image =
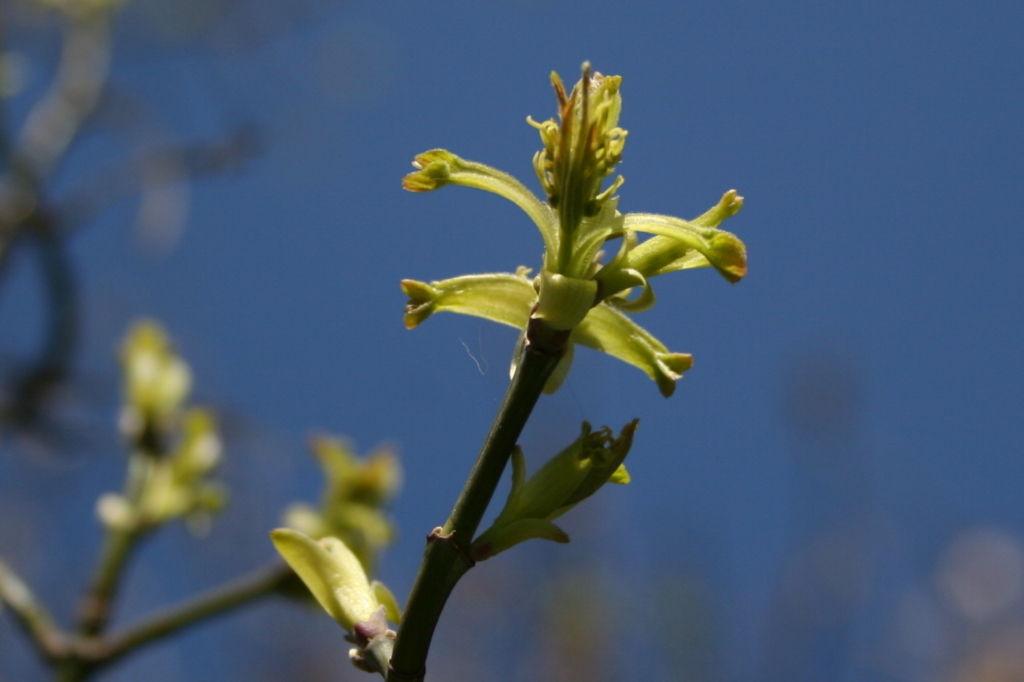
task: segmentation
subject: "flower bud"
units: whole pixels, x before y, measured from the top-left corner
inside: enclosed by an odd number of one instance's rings
[[[565,543],[569,541],[568,535],[551,522],[593,494],[607,482],[628,483],[629,477],[622,463],[630,450],[638,420],[634,420],[623,427],[617,439],[607,426],[594,433],[589,423],[583,422],[581,436],[569,446],[553,457],[527,480],[524,456],[518,447],[512,454],[513,482],[506,504],[490,528],[473,541],[470,555],[476,560],[483,560],[528,539],[541,538]]]

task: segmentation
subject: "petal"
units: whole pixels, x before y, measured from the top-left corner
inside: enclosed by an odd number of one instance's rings
[[[622,485],[627,484],[632,480],[624,464],[620,464],[618,468],[611,475],[608,480],[608,482]]]
[[[661,393],[667,397],[673,393],[676,381],[692,366],[692,355],[671,352],[657,339],[626,316],[604,303],[594,307],[580,325],[573,330],[571,337],[572,341],[603,351],[642,370],[657,383]]]
[[[462,276],[429,284],[412,280],[402,280],[402,289],[410,298],[405,310],[405,326],[410,329],[416,327],[434,312],[448,311],[480,317],[522,329],[526,327],[532,309],[537,300],[537,294],[530,279],[525,276],[526,270],[521,270],[520,274],[500,273]]]
[[[730,282],[738,282],[747,272],[745,245],[741,240],[731,233],[669,216],[650,214],[626,214],[624,228],[659,235],[660,239],[651,239],[637,246],[629,255],[629,266],[649,276],[669,271],[666,267],[690,255],[691,250],[699,252]],[[681,267],[693,267],[697,264],[689,260],[690,264]]]
[[[388,619],[392,622],[398,624],[401,622],[402,613],[397,601],[390,590],[381,582],[374,580],[370,584],[372,590],[377,600],[384,608]]]
[[[277,529],[271,532],[271,537],[277,550],[303,581],[320,604],[341,626],[351,633],[356,623],[367,620],[380,607],[372,590],[359,560],[346,545],[336,538],[328,537],[318,542],[299,532],[288,529]]]
[[[422,192],[434,190],[448,184],[479,188],[500,195],[516,204],[534,221],[541,233],[547,250],[551,253],[558,253],[558,233],[554,215],[548,205],[541,201],[520,182],[510,175],[486,165],[465,160],[443,149],[434,149],[417,156],[413,164],[418,170],[403,178],[403,187],[409,191]]]
[[[656,295],[646,278],[634,269],[625,269],[619,272],[621,276],[634,276],[638,281],[637,285],[642,287],[639,295],[632,299],[627,298],[629,290],[624,290],[615,295],[605,298],[607,303],[624,312],[635,313],[646,311],[656,303]]]

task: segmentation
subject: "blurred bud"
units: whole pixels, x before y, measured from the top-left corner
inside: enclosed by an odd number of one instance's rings
[[[39,3],[59,10],[69,15],[77,17],[86,17],[93,15],[111,11],[115,9],[126,2],[126,0],[35,0]]]
[[[396,495],[401,483],[402,472],[398,457],[391,448],[383,447],[379,448],[363,459],[359,459],[346,441],[322,435],[311,438],[310,445],[325,475],[325,490],[319,510],[300,502],[290,506],[285,514],[284,524],[313,538],[338,536],[358,558],[366,570],[370,570],[379,552],[393,541],[394,533],[392,525],[383,510]]]
[[[511,491],[503,509],[491,527],[473,542],[470,553],[474,560],[483,560],[528,539],[539,538],[560,542],[569,542],[567,534],[552,522],[608,482],[624,484],[630,481],[623,462],[630,450],[638,419],[624,426],[617,439],[607,426],[593,433],[588,422],[583,422],[581,436],[571,445],[556,455],[527,480],[524,456],[518,446],[512,454],[513,479]]]
[[[137,519],[135,511],[130,504],[121,494],[108,493],[101,496],[98,501],[96,510],[97,516],[103,525],[111,530],[124,531],[135,527]]]
[[[219,462],[223,450],[212,415],[202,409],[192,409],[185,416],[182,439],[170,456],[156,462],[152,470],[144,492],[140,499],[140,512],[146,523],[161,523],[178,517],[198,515],[203,516],[220,510],[225,502],[225,492],[219,484],[207,479]]]
[[[191,388],[191,374],[188,366],[173,350],[166,334],[158,324],[152,321],[146,320],[134,324],[122,345],[121,354],[124,377],[125,409],[121,419],[121,426],[127,436],[138,439],[150,427],[162,433],[170,429]]]

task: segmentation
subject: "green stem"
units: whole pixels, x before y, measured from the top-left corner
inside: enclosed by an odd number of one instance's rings
[[[11,567],[0,561],[0,605],[6,604],[21,627],[43,657],[48,660],[55,660],[61,656],[65,648],[65,636],[31,590]]]
[[[529,329],[537,338],[525,343],[516,371],[475,464],[446,524],[430,534],[424,558],[407,604],[391,661],[387,682],[421,682],[425,675],[425,663],[433,634],[448,597],[460,578],[474,565],[466,553],[503,473],[512,451],[548,379],[564,353],[564,344],[569,332],[552,334],[538,327]]]
[[[93,636],[81,635],[56,640],[48,657],[56,662],[57,682],[82,682],[100,670],[142,647],[174,634],[187,627],[225,613],[265,596],[290,590],[292,581],[297,580],[292,570],[284,563],[273,563],[200,594],[185,602],[144,618],[138,622],[108,636]]]
[[[146,532],[146,527],[138,521],[124,528],[110,528],[106,532],[96,569],[89,587],[80,605],[78,621],[78,633],[84,636],[95,636],[103,633],[110,618],[113,602],[120,584],[124,568],[138,541]],[[135,449],[129,459],[128,470],[124,491],[124,496],[133,510],[137,510],[145,490],[145,486],[157,458],[158,453]]]
[[[200,594],[181,604],[157,613],[108,636],[91,652],[87,652],[93,666],[105,666],[143,646],[165,637],[193,624],[227,612],[254,600],[274,593],[282,589],[295,574],[285,563],[276,563],[257,570]]]

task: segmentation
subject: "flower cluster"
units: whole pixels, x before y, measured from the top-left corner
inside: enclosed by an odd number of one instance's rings
[[[213,415],[208,410],[185,405],[191,386],[191,374],[187,364],[174,350],[166,334],[159,325],[151,321],[141,321],[132,327],[122,347],[125,401],[120,418],[122,433],[140,457],[133,459],[133,466],[144,468],[144,474],[138,476],[138,488],[132,496],[110,493],[101,496],[98,505],[98,515],[107,527],[140,531],[183,516],[201,531],[208,523],[210,515],[224,507],[227,494],[221,484],[208,478],[222,459],[222,444]]]
[[[570,333],[566,354],[546,389],[553,392],[568,372],[573,343],[600,349],[643,370],[667,397],[693,360],[688,354],[673,353],[625,314],[647,311],[656,301],[650,278],[678,270],[712,266],[729,282],[738,282],[746,273],[745,246],[736,236],[718,228],[721,222],[739,212],[744,200],[732,189],[715,206],[694,220],[644,213],[620,214],[616,192],[623,182],[621,175],[604,190],[601,185],[620,161],[627,133],[617,125],[621,106],[620,77],[592,74],[585,63],[582,78],[568,95],[557,73],[551,75],[558,102],[559,121],[529,122],[539,130],[544,148],[534,156],[534,166],[548,200],[543,202],[512,176],[438,148],[415,157],[416,171],[403,178],[405,189],[421,193],[449,185],[462,185],[497,193],[519,206],[537,225],[546,247],[539,275],[530,278],[530,270],[521,267],[514,273],[471,275],[427,283],[404,279],[402,289],[409,298],[404,324],[411,329],[439,310],[478,316],[526,330],[532,318],[551,330]],[[616,254],[605,262],[608,244],[620,239]],[[655,235],[641,242],[639,234]]]

